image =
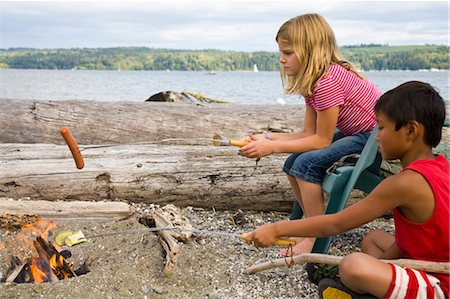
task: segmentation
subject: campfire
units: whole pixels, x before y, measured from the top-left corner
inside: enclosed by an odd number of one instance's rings
[[[69,250],[60,250],[59,246],[52,244],[48,239],[49,231],[56,226],[51,222],[46,221],[40,218],[36,223],[29,224],[21,226],[21,230],[17,234],[18,242],[26,247],[31,247],[31,256],[21,260],[17,255],[11,255],[10,265],[2,279],[2,282],[31,283],[37,284],[43,282],[53,282],[85,274],[89,272],[87,259],[78,269],[74,270],[73,263],[69,259],[72,255]],[[30,236],[35,239],[30,240]]]

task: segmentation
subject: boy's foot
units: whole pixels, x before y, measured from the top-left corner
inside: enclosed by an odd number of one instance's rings
[[[308,263],[305,265],[305,269],[308,275],[309,280],[316,285],[318,285],[320,281],[326,278],[328,278],[334,280],[339,281],[340,278],[339,273],[339,266],[337,265],[332,265],[320,263]]]
[[[297,238],[293,237],[295,238],[289,238],[296,241],[296,245],[292,247],[292,251],[291,249],[284,249],[278,252],[278,255],[282,257],[290,256],[294,256],[298,255],[302,253],[310,253],[314,244],[315,240],[315,238]]]
[[[330,278],[325,278],[320,281],[318,287],[319,298],[324,299],[360,299],[364,298],[368,299],[377,298],[369,294],[360,294],[353,291],[348,288],[340,282],[337,281]]]

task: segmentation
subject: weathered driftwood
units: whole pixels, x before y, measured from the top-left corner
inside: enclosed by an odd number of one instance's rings
[[[166,263],[163,272],[165,276],[171,276],[173,273],[176,265],[178,252],[180,251],[180,246],[177,240],[186,240],[190,237],[192,233],[179,231],[165,230],[158,230],[158,236],[160,237],[160,241],[166,253]],[[183,227],[189,227],[191,226],[187,218],[183,217],[181,209],[176,207],[173,205],[167,205],[161,208],[159,207],[155,207],[149,212],[154,221],[157,228],[178,226]]]
[[[342,261],[343,257],[314,253],[305,253],[289,258],[280,258],[257,264],[250,267],[244,271],[248,274],[252,274],[261,271],[279,267],[291,266],[300,263],[321,263],[333,265],[338,265]],[[393,260],[380,260],[388,263],[392,263],[400,266],[427,272],[450,274],[450,263],[446,262],[436,262],[406,259],[395,259]]]
[[[256,133],[264,131],[290,132],[303,126],[303,106],[213,104],[197,105],[182,103],[63,101],[0,100],[0,161],[0,197],[28,197],[32,199],[57,200],[102,200],[121,199],[133,202],[143,202],[161,204],[174,203],[179,206],[187,205],[233,209],[280,210],[287,211],[291,208],[293,196],[281,168],[285,155],[263,158],[255,169],[255,161],[237,155],[237,147],[212,147],[210,139],[217,133],[237,140],[249,133]],[[81,171],[77,170],[66,145],[59,131],[60,127],[69,127],[79,143],[86,165]]]
[[[244,209],[290,211],[294,199],[287,180],[281,168],[286,155],[272,155],[261,159],[255,169],[255,160],[237,155],[238,147],[217,147],[210,145],[194,146],[154,144],[130,145],[120,145],[101,147],[79,145],[85,161],[85,166],[81,171],[76,168],[69,149],[66,145],[42,144],[0,144],[0,197],[10,197],[14,198],[29,197],[34,200],[65,201],[78,200],[83,201],[120,199],[130,202],[140,202],[160,204],[173,203],[178,206],[214,207],[220,209]]]
[[[14,100],[0,99],[0,143],[48,143],[63,144],[63,140],[59,133],[59,127],[69,127],[80,144],[126,144],[139,142],[158,141],[169,138],[212,138],[216,133],[235,139],[243,138],[247,134],[265,131],[282,132],[291,132],[303,127],[303,118],[304,108],[300,105],[258,105],[214,104],[196,105],[184,103],[146,102],[141,103],[131,102],[60,101],[48,101]]]
[[[0,199],[0,218],[3,214],[8,215],[29,215],[31,214],[53,220],[71,220],[75,219],[106,220],[119,220],[130,217],[136,212],[134,208],[126,203],[122,202],[90,202],[82,201],[61,202],[38,200],[23,200],[19,201],[15,200],[5,200]]]

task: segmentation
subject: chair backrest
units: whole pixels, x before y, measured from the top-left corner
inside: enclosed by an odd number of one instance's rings
[[[378,127],[376,124],[364,147],[358,160],[352,170],[350,177],[345,185],[344,189],[340,192],[340,199],[335,198],[331,199],[334,202],[329,202],[325,213],[335,213],[343,209],[352,191],[356,187],[367,192],[370,192],[374,185],[378,184],[381,178],[376,181],[378,182],[366,182],[367,186],[362,183],[365,181],[360,179],[365,171],[367,171],[374,174],[374,177],[381,176],[380,171],[381,157],[378,151],[378,146],[375,137],[377,133]]]
[[[381,156],[378,152],[378,146],[375,137],[379,126],[375,126],[367,141],[355,166],[343,166],[343,172],[351,172],[350,177],[343,175],[342,178],[343,182],[334,181],[334,186],[329,194],[329,199],[325,213],[330,214],[341,211],[345,206],[352,190],[356,188],[369,192],[383,179],[380,169],[381,161]],[[332,237],[323,237],[321,238],[317,238],[313,247],[312,252],[317,253],[326,253],[328,250],[331,243]]]

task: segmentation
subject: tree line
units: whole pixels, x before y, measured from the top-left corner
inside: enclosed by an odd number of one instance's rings
[[[256,52],[248,52],[213,50],[186,50],[158,49],[143,47],[117,47],[115,48],[83,48],[61,49],[42,49],[18,48],[0,49],[0,68],[31,69],[71,69],[94,70],[168,70],[191,71],[227,71],[252,70],[255,63],[260,71],[277,71],[279,67],[278,61],[279,53],[275,52],[260,51]],[[439,45],[394,46],[374,44],[369,45],[345,46],[340,48],[343,58],[353,63],[361,70],[394,70],[449,69],[449,46]]]

